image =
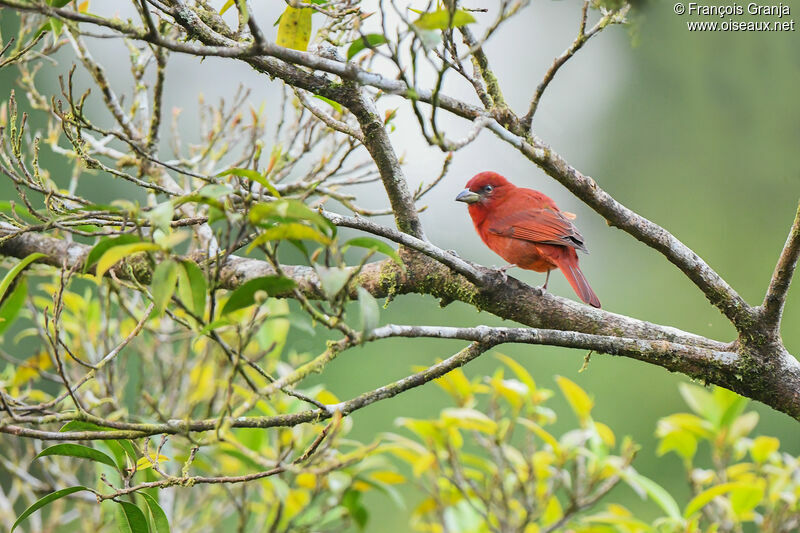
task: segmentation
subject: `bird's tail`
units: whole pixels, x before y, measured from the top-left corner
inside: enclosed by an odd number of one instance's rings
[[[599,308],[601,307],[600,301],[592,289],[578,265],[578,259],[576,251],[571,248],[567,248],[561,256],[557,264],[576,293],[582,301],[594,307]]]

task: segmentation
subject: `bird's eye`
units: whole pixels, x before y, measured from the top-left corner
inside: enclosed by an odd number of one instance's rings
[[[489,185],[485,185],[487,186],[483,187],[483,191],[487,193],[491,193],[493,189],[493,186]]]

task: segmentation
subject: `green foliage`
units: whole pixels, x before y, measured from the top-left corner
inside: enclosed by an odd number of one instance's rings
[[[656,433],[659,438],[658,454],[675,453],[683,460],[693,496],[683,510],[684,525],[671,531],[707,532],[715,523],[718,531],[738,531],[748,523],[757,525],[762,531],[785,531],[800,518],[800,479],[790,473],[800,467],[800,459],[779,452],[780,443],[777,438],[765,436],[750,437],[758,421],[757,412],[745,412],[747,400],[720,387],[710,391],[695,385],[681,384],[681,394],[693,413],[677,413],[663,418],[659,421]],[[697,464],[697,450],[706,447],[711,459],[711,467]]]
[[[403,265],[402,261],[397,251],[386,243],[377,239],[370,237],[356,237],[345,242],[341,247],[342,253],[352,246],[359,247],[379,252],[393,259],[399,266]]]
[[[471,13],[461,9],[452,12],[446,9],[440,9],[435,11],[422,14],[413,24],[418,28],[424,30],[444,30],[450,28],[455,28],[476,22]]]
[[[35,459],[47,456],[67,456],[83,458],[98,462],[116,468],[117,466],[113,460],[106,454],[96,449],[84,445],[69,443],[59,444],[46,448],[36,455]]]
[[[770,436],[748,437],[758,420],[754,412],[743,413],[747,401],[721,387],[709,390],[693,385],[681,385],[681,393],[696,414],[678,413],[659,420],[657,434],[660,438],[659,455],[674,452],[683,459],[693,496],[682,505],[667,490],[635,470],[631,464],[638,448],[627,437],[618,444],[612,429],[592,418],[593,401],[578,385],[564,377],[555,378],[580,427],[558,437],[545,429],[555,421],[555,414],[544,405],[553,393],[537,387],[529,373],[514,360],[500,354],[498,358],[514,373],[516,379],[505,378],[502,368],[489,378],[471,380],[459,369],[436,381],[458,407],[443,409],[437,419],[399,419],[396,423],[413,434],[413,439],[396,433],[386,436],[380,450],[395,457],[412,472],[414,483],[428,495],[414,510],[410,524],[418,531],[442,531],[444,527],[457,531],[478,532],[509,529],[529,532],[567,530],[579,533],[665,533],[736,532],[750,522],[770,531],[788,531],[800,518],[800,480],[793,474],[800,465],[800,459],[779,453],[780,441]],[[625,483],[664,514],[649,522],[636,517],[631,511],[603,496],[619,483]],[[699,443],[708,444],[714,468],[707,470],[692,463]]]
[[[14,523],[11,529],[12,533],[27,517],[43,507],[61,498],[77,492],[90,490],[82,486],[75,486],[73,487],[65,488],[46,495],[38,500],[26,509],[17,519]]]
[[[557,381],[582,426],[557,438],[545,428],[555,422],[555,413],[545,405],[553,392],[536,387],[532,377],[522,366],[505,356],[499,356],[515,376],[509,379],[501,367],[490,378],[469,380],[461,370],[456,370],[436,381],[457,406],[445,409],[433,420],[401,419],[397,423],[412,433],[414,438],[394,434],[387,436],[383,449],[405,463],[428,496],[412,513],[412,526],[418,531],[440,531],[444,521],[452,530],[475,532],[498,530],[538,531],[552,527],[577,527],[591,522],[574,518],[578,510],[595,502],[629,474],[636,474],[630,465],[638,448],[627,438],[618,443],[611,429],[591,417],[592,402],[580,387],[566,378]]]
[[[224,315],[252,305],[255,303],[263,303],[266,297],[285,293],[295,287],[296,283],[291,279],[280,276],[266,276],[249,280],[233,291],[222,309],[221,314]],[[264,299],[259,297],[259,290],[263,293]]]
[[[347,53],[347,59],[350,60],[355,57],[358,53],[367,48],[371,49],[375,47],[388,42],[388,39],[382,34],[367,34],[352,42],[348,48]]]
[[[147,520],[141,509],[134,504],[124,501],[119,501],[116,511],[118,533],[149,533],[149,528]]]

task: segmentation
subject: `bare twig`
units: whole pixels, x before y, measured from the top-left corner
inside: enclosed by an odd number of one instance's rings
[[[778,260],[762,305],[764,319],[768,327],[777,333],[780,327],[781,318],[786,298],[800,255],[800,204],[783,249]]]

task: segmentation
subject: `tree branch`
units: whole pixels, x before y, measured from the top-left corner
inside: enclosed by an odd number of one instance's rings
[[[800,255],[800,203],[793,223],[783,249],[778,260],[762,305],[763,318],[767,325],[774,333],[778,334],[783,310],[786,298]]]
[[[398,159],[384,126],[384,121],[378,114],[371,97],[361,88],[353,84],[348,84],[342,92],[343,97],[339,100],[354,114],[360,125],[364,139],[364,144],[378,168],[383,184],[389,198],[398,229],[417,238],[424,239],[424,233],[419,219],[414,201]]]
[[[724,351],[726,344],[667,326],[663,326],[587,306],[531,287],[509,276],[505,282],[497,271],[471,264],[430,244],[383,227],[369,221],[340,216],[331,220],[346,226],[367,230],[374,229],[376,234],[395,240],[411,248],[418,247],[422,253],[403,252],[404,269],[389,260],[365,265],[350,288],[351,296],[356,297],[356,286],[362,286],[377,298],[413,293],[433,295],[445,304],[455,301],[461,301],[504,318],[513,320],[531,327],[543,327],[633,338],[657,339]],[[83,262],[91,247],[36,233],[25,233],[0,241],[0,254],[20,258],[36,252],[46,254],[37,262],[59,267],[65,263],[68,269]],[[252,279],[278,274],[266,261],[232,255],[221,265],[219,279],[222,288],[233,290]],[[281,265],[282,272],[297,282],[297,288],[308,298],[325,299],[317,273],[311,267],[299,265]],[[146,260],[133,256],[119,263],[107,273],[128,281],[133,273],[139,283],[150,284],[152,273]],[[209,260],[204,256],[191,257],[199,263]],[[0,236],[9,230],[0,225]],[[474,278],[478,286],[467,278]],[[290,291],[283,296],[292,297]]]
[[[521,120],[522,127],[526,132],[530,130],[534,114],[545,91],[561,67],[594,36],[613,23],[623,20],[629,8],[627,3],[623,9],[608,12],[587,33],[585,29],[589,0],[583,4],[581,23],[578,35],[570,46],[559,56],[555,59],[538,86],[530,104],[528,112]]]
[[[317,422],[330,418],[338,412],[345,416],[355,411],[379,401],[393,397],[410,389],[418,387],[442,376],[455,369],[465,365],[492,347],[489,343],[475,342],[448,358],[421,371],[384,386],[362,394],[350,400],[329,406],[325,409],[308,410],[297,413],[279,415],[268,417],[238,417],[230,421],[230,428],[255,428],[290,427],[305,423]],[[30,438],[61,441],[86,440],[133,439],[151,435],[164,434],[184,434],[214,430],[219,422],[217,418],[197,421],[171,420],[163,424],[142,424],[112,421],[89,415],[80,418],[113,430],[99,431],[94,430],[58,432],[33,429],[16,425],[4,424],[0,420],[0,432]],[[31,417],[18,417],[18,420],[36,423]],[[46,417],[42,417],[45,424],[55,422]],[[66,420],[67,416],[59,419]]]
[[[679,268],[734,325],[740,331],[751,326],[755,318],[755,312],[728,283],[691,249],[662,227],[636,213],[616,200],[599,186],[591,177],[582,174],[568,163],[558,154],[536,137],[532,135],[532,143],[510,132],[494,121],[488,127],[501,138],[514,146],[529,159],[558,181],[590,207],[606,219],[608,223],[625,231],[648,246],[658,251]]]

